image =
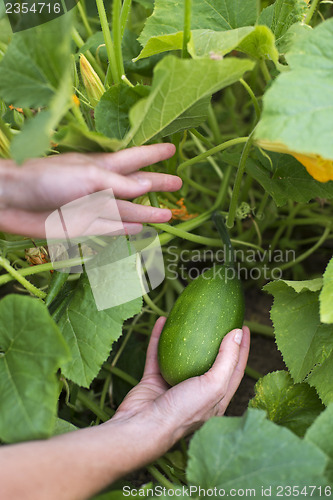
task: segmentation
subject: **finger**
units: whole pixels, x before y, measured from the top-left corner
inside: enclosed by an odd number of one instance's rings
[[[155,223],[168,222],[172,216],[171,210],[158,208],[136,204],[123,200],[119,200],[117,203],[118,210],[122,221],[127,222]]]
[[[131,199],[145,194],[151,190],[152,184],[152,180],[146,177],[142,177],[135,174],[138,177],[130,176],[124,176],[113,172],[109,172],[100,168],[92,168],[91,181],[92,185],[91,192],[94,192],[108,189],[112,189],[114,196],[118,198]]]
[[[146,360],[143,377],[150,375],[160,374],[160,371],[158,363],[158,346],[159,340],[163,327],[165,323],[166,319],[165,317],[160,317],[156,322],[152,332],[148,348],[147,351]]]
[[[240,329],[234,329],[225,336],[220,347],[219,352],[213,365],[202,377],[204,377],[206,383],[215,388],[217,393],[221,394],[221,398],[224,397],[233,374],[239,361],[240,353],[240,347],[243,335],[243,331]]]
[[[0,211],[0,231],[6,232],[24,236],[38,238],[45,238],[45,222],[50,213],[51,212],[42,212],[38,213],[17,209],[5,209]],[[55,237],[62,237],[62,235],[58,235]]]
[[[152,172],[147,172],[141,171],[134,174],[127,175],[126,179],[131,178],[143,182],[143,180],[149,180],[151,183],[151,187],[149,191],[157,192],[162,191],[178,191],[182,186],[182,179],[178,176],[160,173]]]
[[[174,145],[169,143],[162,143],[146,146],[134,147],[114,153],[105,154],[105,153],[92,154],[90,155],[96,162],[101,167],[116,173],[120,173],[124,175],[131,173],[139,169],[169,158],[174,155],[176,150]]]
[[[250,331],[248,327],[244,326],[243,329],[243,335],[242,342],[240,348],[240,352],[239,359],[231,378],[225,395],[219,406],[219,415],[223,415],[226,409],[239,386],[244,374],[248,358],[250,346]]]
[[[117,221],[111,221],[107,219],[97,218],[89,227],[83,228],[77,228],[77,232],[69,235],[72,239],[81,236],[100,236],[104,235],[108,236],[129,235],[139,234],[142,230],[142,224],[136,223],[132,223]]]

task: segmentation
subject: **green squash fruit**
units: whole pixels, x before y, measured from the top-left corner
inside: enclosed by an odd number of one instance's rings
[[[194,376],[202,375],[211,367],[218,353],[221,341],[228,332],[236,328],[242,328],[244,319],[244,297],[241,283],[232,267],[219,265],[207,270],[187,286],[174,305],[165,324],[159,341],[158,352],[158,359],[161,373],[164,379],[171,385],[175,385],[184,380]]]

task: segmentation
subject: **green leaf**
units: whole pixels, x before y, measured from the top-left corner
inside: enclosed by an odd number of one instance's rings
[[[83,275],[80,279],[73,293],[72,299],[60,319],[58,325],[69,346],[73,358],[61,368],[65,376],[81,386],[88,387],[93,379],[97,376],[102,364],[108,357],[113,342],[118,339],[122,332],[122,325],[125,320],[140,312],[142,305],[141,297],[125,304],[105,310],[98,311],[87,276]],[[111,291],[116,282],[110,281],[109,286]]]
[[[304,166],[293,157],[289,155],[278,153],[269,153],[273,166],[273,172],[268,161],[263,156],[258,154],[256,161],[249,159],[246,165],[247,172],[262,185],[265,190],[270,194],[278,206],[284,206],[290,199],[301,203],[306,203],[315,198],[329,199],[333,199],[333,182],[331,181],[324,183],[318,182],[309,175]]]
[[[227,492],[232,488],[239,489],[248,488],[255,489],[260,497],[261,487],[267,488],[272,487],[273,497],[275,497],[275,486],[289,485],[292,471],[292,484],[296,484],[300,487],[306,485],[319,485],[325,483],[324,474],[326,459],[324,453],[311,443],[301,439],[287,429],[279,426],[265,419],[265,413],[258,410],[251,409],[242,417],[218,417],[210,419],[194,436],[190,444],[187,474],[189,483],[206,489],[213,488],[222,488]]]
[[[124,84],[119,84],[111,87],[102,97],[95,109],[95,115],[96,131],[110,138],[123,139],[130,128],[129,113],[130,108],[136,104],[141,98],[146,97],[149,93],[149,87],[142,85],[138,85],[132,88]]]
[[[144,104],[140,101],[130,112],[130,119],[133,126],[126,140],[126,144],[141,145],[158,134],[163,134],[163,130],[182,115],[197,102],[222,88],[235,82],[247,71],[253,69],[252,61],[230,58],[220,61],[206,60],[182,60],[172,56],[166,56],[155,68],[151,92]],[[181,122],[179,130],[183,126]]]
[[[145,46],[137,57],[133,61],[135,62],[145,58],[151,57],[153,55],[159,54],[164,52],[178,50],[182,49],[183,43],[183,32],[181,32],[151,37]]]
[[[244,52],[254,58],[260,59],[265,58],[272,59],[276,64],[278,61],[278,52],[275,46],[275,41],[274,36],[270,30],[265,26],[258,26],[254,27],[246,27],[225,31],[199,30],[192,31],[192,36],[188,46],[188,50],[192,57],[208,57],[212,55],[222,56],[235,49]],[[148,44],[152,42],[152,38]]]
[[[280,54],[284,54],[290,51],[295,43],[299,41],[302,36],[307,36],[308,32],[312,30],[311,26],[303,24],[293,24],[283,36],[276,43]]]
[[[203,29],[193,30],[191,33],[191,39],[188,45],[188,51],[193,58],[198,57],[210,56],[213,53],[220,56],[223,56],[237,47],[245,37],[252,33],[255,28],[251,27],[244,27],[226,31],[215,31],[208,29]]]
[[[314,367],[314,368],[308,377],[307,381],[311,386],[315,387],[316,390],[324,404],[327,405],[333,402],[333,389],[332,385],[333,363],[333,354],[331,351],[330,354],[320,365]],[[331,340],[328,342],[323,344],[323,351],[326,352],[331,349]],[[330,339],[333,337],[331,328]]]
[[[0,64],[0,94],[7,103],[19,107],[40,107],[48,104],[60,86],[64,75],[66,75],[71,62],[70,54],[71,34],[71,15],[67,14],[40,26],[14,34],[13,38],[3,59]]]
[[[333,306],[332,308],[333,300],[333,257],[327,266],[327,267],[323,276],[323,287],[322,291],[320,295],[320,318],[322,323],[333,323]]]
[[[333,369],[333,326],[321,324],[319,314],[319,292],[312,292],[306,289],[298,294],[290,283],[280,280],[268,284],[263,288],[274,296],[274,301],[271,311],[271,316],[274,326],[277,345],[283,356],[285,362],[295,382],[301,382],[305,379],[311,385],[315,387],[322,401],[326,404],[333,400],[333,391],[331,380]],[[298,284],[296,288],[300,289]]]
[[[59,390],[59,386],[56,374],[62,363],[68,360],[68,349],[62,336],[48,312],[46,307],[38,300],[20,295],[8,295],[0,301],[0,398],[1,402],[0,423],[0,438],[5,442],[11,443],[31,439],[44,438],[50,436],[54,428]]]
[[[162,130],[162,135],[165,136],[188,129],[197,127],[207,119],[208,115],[208,110],[211,99],[210,94],[196,102],[175,120]]]
[[[122,142],[117,139],[111,139],[97,132],[86,130],[74,123],[69,124],[59,128],[58,132],[53,136],[53,140],[60,145],[73,151],[80,152],[109,151],[114,151],[121,148]]]
[[[51,101],[48,109],[40,112],[34,118],[27,120],[19,134],[14,137],[10,149],[12,158],[19,164],[30,158],[40,157],[49,150],[52,137],[55,129],[62,118],[68,110],[70,105],[71,89],[72,91],[70,75],[68,71],[63,77],[62,81]]]
[[[333,19],[329,19],[304,35],[292,46],[292,50],[286,55],[291,71],[285,72],[278,76],[264,96],[264,105],[262,117],[256,130],[255,139],[261,141],[266,141],[274,145],[279,144],[291,151],[306,154],[317,154],[328,160],[333,160],[333,143],[331,133],[333,126],[333,115],[332,111],[333,93],[332,79],[333,65]]]
[[[74,431],[78,429],[79,428],[65,420],[58,418],[57,417],[53,433],[53,435],[59,435]]]
[[[260,379],[255,386],[255,397],[249,402],[249,407],[265,410],[269,419],[277,424],[288,428],[300,437],[304,436],[306,431],[316,418],[325,408],[321,402],[314,388],[305,383],[294,384],[288,371],[278,371],[269,374]]]
[[[275,39],[273,33],[265,26],[257,26],[255,27],[245,27],[224,31],[215,31],[207,29],[199,29],[191,31],[191,39],[188,45],[188,51],[193,58],[201,57],[222,56],[235,49],[244,52],[252,57],[259,59],[266,58],[273,60],[277,65],[279,55],[275,45]],[[157,54],[168,51],[181,50],[183,43],[183,32],[151,37],[135,61]]]
[[[223,31],[252,25],[256,22],[257,12],[256,0],[193,0],[192,6],[191,29],[207,29],[217,31]],[[184,7],[184,3],[177,0],[155,0],[154,12],[148,19],[142,32],[139,38],[140,42],[144,47],[151,37],[157,37],[183,31]]]
[[[264,24],[270,28],[278,41],[288,30],[293,24],[301,22],[304,18],[308,6],[304,0],[276,0],[273,5],[271,5],[263,10],[260,15],[258,20],[258,24]]]
[[[254,58],[259,59],[268,59],[272,60],[275,64],[279,64],[278,63],[279,54],[275,46],[275,38],[272,32],[265,26],[256,26],[252,33],[242,40],[238,46],[238,50],[242,51]]]
[[[316,278],[311,280],[295,281],[283,280],[283,283],[290,287],[298,293],[305,291],[317,292],[317,291],[321,290],[322,286],[323,286],[323,282],[322,278]]]
[[[328,456],[329,460],[327,467],[326,472],[327,477],[330,483],[333,484],[333,440],[330,438],[333,434],[333,404],[330,404],[319,416],[308,430],[305,436],[305,440],[312,442],[314,444],[324,452]]]

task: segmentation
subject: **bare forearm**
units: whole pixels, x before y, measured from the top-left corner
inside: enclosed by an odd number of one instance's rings
[[[60,500],[81,500],[88,498],[125,474],[140,467],[152,461],[165,452],[173,444],[165,431],[157,425],[150,426],[137,419],[133,419],[126,422],[118,421],[110,422],[94,428],[85,429],[47,440],[2,447],[0,451],[0,469],[1,473],[0,492],[0,498],[34,500]]]

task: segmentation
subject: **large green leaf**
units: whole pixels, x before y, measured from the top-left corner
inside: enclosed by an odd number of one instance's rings
[[[130,87],[124,84],[117,85],[113,85],[102,97],[95,109],[95,120],[97,132],[101,133],[110,138],[123,139],[130,128],[129,113],[130,108],[136,104],[141,98],[146,97],[149,93],[149,87],[141,85]]]
[[[304,486],[325,484],[324,473],[327,459],[324,453],[311,443],[300,439],[288,429],[278,426],[266,419],[263,411],[251,409],[242,418],[236,417],[219,417],[210,419],[195,435],[190,444],[187,474],[189,483],[207,489],[212,488],[223,489],[228,494],[233,487],[237,490],[249,488],[256,490],[256,496],[261,497],[262,487],[267,488],[272,487],[271,496],[275,499],[277,486],[293,485]]]
[[[294,23],[297,23],[302,21],[306,13],[307,5],[304,0],[276,0],[273,4],[263,10],[260,15],[258,20],[258,24],[264,24],[272,30],[277,40],[279,40],[288,30]]]
[[[288,281],[279,280],[268,284],[263,288],[274,296],[274,301],[271,311],[271,316],[274,326],[277,345],[283,356],[285,362],[295,382],[301,382],[306,379],[310,385],[314,386],[323,402],[327,404],[333,400],[333,388],[331,383],[333,371],[333,325],[325,325],[320,322],[319,311],[319,292],[312,292],[306,289],[297,293]]]
[[[329,263],[327,267],[323,276],[323,287],[322,291],[320,295],[320,318],[322,323],[333,323],[333,257]]]
[[[208,29],[218,31],[228,30],[241,27],[254,25],[257,17],[257,9],[256,0],[193,0],[191,22],[191,29]],[[149,17],[143,30],[139,38],[140,42],[144,47],[151,37],[177,33],[183,31],[184,9],[184,2],[177,0],[155,0],[155,4],[153,14]]]
[[[116,307],[101,311],[97,310],[95,300],[87,276],[83,275],[80,279],[76,288],[74,289],[72,299],[61,316],[58,325],[69,346],[72,355],[72,359],[62,367],[64,375],[81,386],[88,387],[93,379],[97,376],[102,364],[107,358],[110,352],[112,344],[121,335],[123,322],[141,311],[142,303],[141,297]],[[109,280],[110,294],[117,285],[116,281]]]
[[[291,70],[278,76],[264,96],[264,106],[262,118],[258,125],[255,136],[263,146],[266,141],[267,148],[275,149],[277,144],[288,150],[305,154],[317,154],[329,160],[333,160],[333,143],[332,139],[333,119],[333,19],[329,19],[318,26],[296,41],[291,50],[286,56]]]
[[[321,183],[312,178],[304,167],[293,157],[289,155],[278,153],[269,153],[272,161],[273,171],[269,162],[263,156],[258,154],[256,161],[249,159],[246,165],[247,172],[262,185],[265,190],[270,194],[278,206],[283,206],[290,200],[296,201],[302,203],[306,203],[315,198],[329,199],[333,199],[333,182]]]
[[[155,68],[151,92],[147,99],[133,107],[130,114],[132,128],[125,142],[140,145],[146,142],[158,134],[163,134],[164,129],[177,119],[181,119],[182,115],[199,101],[220,89],[235,82],[247,71],[252,69],[254,65],[251,61],[231,58],[220,61],[215,61],[207,59],[201,60],[182,60],[172,56],[166,56]],[[180,122],[178,130],[183,127],[183,123]],[[173,132],[178,128],[174,127]]]
[[[0,305],[0,397],[1,404],[0,421],[0,439],[6,442],[12,442],[47,437],[52,433],[55,421],[59,391],[59,384],[56,376],[56,372],[64,362],[68,360],[68,351],[65,341],[44,305],[36,299],[18,295],[10,295],[1,300]]]
[[[305,383],[294,384],[288,371],[279,371],[277,372],[269,373],[258,381],[255,386],[255,396],[250,402],[249,407],[265,410],[268,418],[279,425],[285,426],[299,436],[303,436],[308,428],[325,407],[321,402],[314,388]]]
[[[305,436],[305,439],[313,443],[325,453],[329,458],[329,460],[326,471],[327,477],[331,484],[333,484],[333,439],[331,438],[333,434],[333,404],[330,404],[320,416],[319,416],[308,430]]]
[[[38,107],[47,105],[61,84],[63,78],[66,74],[71,63],[70,53],[71,33],[71,15],[67,14],[43,25],[24,31],[15,34],[0,65],[0,94],[7,103],[21,107]]]

